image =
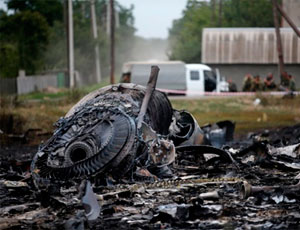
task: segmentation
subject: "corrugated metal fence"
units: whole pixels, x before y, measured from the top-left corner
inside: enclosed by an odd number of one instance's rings
[[[0,93],[1,95],[6,94],[19,94],[17,95],[38,91],[40,91],[48,87],[53,87],[57,88],[66,87],[68,86],[68,79],[61,73],[57,74],[55,74],[36,76],[26,76],[15,78],[0,78]]]

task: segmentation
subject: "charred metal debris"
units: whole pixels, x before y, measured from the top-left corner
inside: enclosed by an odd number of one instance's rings
[[[32,173],[37,186],[41,186],[65,180],[95,178],[105,178],[109,175],[116,179],[127,174],[131,178],[138,167],[146,169],[156,178],[174,177],[168,166],[175,161],[175,147],[205,144],[210,144],[217,147],[221,147],[227,141],[233,140],[234,123],[227,121],[216,123],[216,130],[208,126],[201,128],[191,114],[185,111],[177,111],[173,109],[170,102],[164,93],[154,90],[158,71],[155,76],[150,78],[147,89],[141,86],[130,84],[122,84],[105,87],[86,96],[68,112],[66,116],[57,122],[57,128],[53,135],[46,143],[41,146],[32,163]],[[218,148],[216,151],[222,152]]]
[[[174,110],[166,95],[155,89],[159,69],[153,66],[147,88],[132,84],[119,84],[105,87],[91,93],[78,102],[67,114],[56,123],[57,127],[52,137],[40,147],[30,163],[31,155],[17,155],[17,151],[7,152],[1,150],[0,173],[0,229],[86,229],[129,229],[172,229],[194,228],[201,229],[289,229],[298,228],[300,223],[299,205],[300,199],[300,125],[273,131],[249,134],[249,137],[242,140],[233,140],[235,124],[231,121],[221,121],[214,124],[200,127],[191,114],[186,111]]]

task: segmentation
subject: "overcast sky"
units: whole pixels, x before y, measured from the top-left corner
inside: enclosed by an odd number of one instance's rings
[[[136,34],[143,37],[148,38],[167,38],[168,34],[168,30],[172,25],[172,21],[181,17],[182,16],[182,12],[186,5],[187,0],[116,0],[122,5],[128,7],[133,3],[134,7],[133,13],[135,18],[135,26],[137,30]]]
[[[172,25],[172,21],[181,17],[182,16],[182,12],[186,5],[187,0],[116,0],[122,5],[128,7],[133,3],[134,7],[133,13],[135,18],[135,27],[137,30],[136,35],[141,36],[147,38],[167,38],[168,34],[168,30]],[[4,0],[0,0],[0,8],[5,8]]]
[[[7,5],[4,4],[4,0],[0,0],[0,9],[5,9],[6,11],[6,7],[5,6]]]

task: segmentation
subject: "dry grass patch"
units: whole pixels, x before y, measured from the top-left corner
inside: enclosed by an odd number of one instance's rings
[[[261,104],[256,107],[253,103],[255,97],[208,98],[200,99],[179,99],[171,100],[173,107],[180,110],[186,110],[192,113],[201,126],[208,123],[213,123],[220,120],[232,120],[236,122],[236,130],[238,134],[243,134],[250,131],[265,129],[275,128],[283,126],[293,125],[300,122],[300,96],[293,99],[283,99],[280,97],[261,97]],[[43,132],[52,132],[54,129],[53,125],[60,117],[65,115],[67,112],[77,101],[62,99],[60,100],[45,100],[38,102],[31,102],[24,100],[20,102],[22,103],[9,101],[1,104],[1,113],[7,115],[12,115],[14,120],[13,125],[13,132],[18,133],[22,133],[29,129],[42,129]],[[77,92],[69,98],[77,99]]]
[[[259,97],[219,98],[209,98],[194,100],[180,99],[172,100],[173,107],[177,109],[182,109],[187,110],[193,114],[201,126],[207,123],[213,123],[219,120],[232,120],[236,122],[236,129],[237,133],[245,133],[250,131],[254,131],[262,129],[268,129],[291,125],[293,125],[300,122],[300,98],[299,96],[292,99],[284,99],[281,97],[269,96]],[[257,107],[253,103],[256,98],[260,98],[261,102]]]

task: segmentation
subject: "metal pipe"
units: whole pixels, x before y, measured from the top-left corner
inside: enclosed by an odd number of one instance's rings
[[[243,198],[244,199],[249,197],[250,196],[263,191],[271,191],[276,189],[281,188],[281,187],[282,186],[253,186],[246,181],[243,181],[243,182],[240,193],[241,198]],[[292,190],[300,190],[300,181],[295,185],[291,185],[282,187],[285,190],[285,191]]]
[[[291,19],[284,11],[281,6],[277,3],[275,3],[276,8],[277,8],[280,13],[291,27],[300,39],[300,32],[296,25],[294,23]]]
[[[139,113],[137,119],[137,127],[139,130],[142,126],[142,123],[147,110],[148,104],[152,94],[155,89],[159,71],[160,70],[158,66],[152,66],[151,69],[151,71],[148,83],[147,82],[147,87],[145,95],[143,99],[142,105]]]
[[[203,193],[202,192],[199,196],[199,198],[206,200],[215,199],[219,199],[220,197],[219,192],[215,190],[215,191]]]
[[[68,52],[69,50],[68,57],[69,57],[68,60],[69,60],[68,67],[69,72],[70,86],[72,88],[74,88],[75,84],[74,75],[74,43],[73,24],[73,13],[72,4],[72,0],[68,0]]]
[[[95,50],[95,61],[96,75],[96,79],[97,83],[101,82],[101,76],[100,61],[99,46],[97,41],[94,48]],[[96,12],[95,9],[95,1],[93,0],[91,0],[90,5],[91,3],[91,19],[92,23],[93,37],[96,41],[98,37],[97,28]]]
[[[218,27],[222,27],[222,8],[223,4],[222,0],[219,0],[219,4],[218,19]]]
[[[110,0],[110,83],[113,84],[115,83],[114,75],[115,63],[115,57],[114,52],[115,44],[115,27],[114,10],[114,0]]]
[[[279,27],[278,18],[276,7],[276,1],[274,0],[272,0],[273,8],[273,16],[275,28],[276,38],[277,43],[278,61],[279,61],[278,66],[280,76],[283,76],[284,70],[284,61],[282,49],[282,45],[280,33]],[[282,82],[282,79],[281,80]]]

